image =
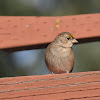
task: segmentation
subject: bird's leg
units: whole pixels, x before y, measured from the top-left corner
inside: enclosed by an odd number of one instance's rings
[[[67,75],[69,73],[68,69],[67,71],[66,69]]]
[[[51,72],[53,76],[53,74],[55,73]]]

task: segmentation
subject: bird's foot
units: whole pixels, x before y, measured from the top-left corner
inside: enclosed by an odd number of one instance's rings
[[[67,75],[69,72],[67,69],[66,71]]]
[[[52,73],[51,71],[52,75],[54,75],[53,71]]]

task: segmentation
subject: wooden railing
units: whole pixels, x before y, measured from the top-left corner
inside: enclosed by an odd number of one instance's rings
[[[0,19],[0,48],[1,50],[10,51],[22,50],[40,48],[45,48],[59,33],[64,32],[70,32],[78,39],[79,43],[89,42],[94,41],[100,41],[100,14],[87,14],[85,15],[66,16],[56,17],[29,17],[21,16],[17,17],[13,16],[11,17],[1,16]],[[85,72],[66,74],[45,75],[31,76],[14,77],[6,78],[1,78],[0,81],[0,99],[3,100],[18,100],[16,99],[25,100],[60,100],[58,99],[65,100],[100,100],[100,71],[95,71],[93,72]]]

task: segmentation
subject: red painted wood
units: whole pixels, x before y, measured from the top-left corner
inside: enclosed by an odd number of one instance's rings
[[[0,49],[16,47],[27,46],[39,44],[47,43],[52,41],[56,36],[57,35],[62,32],[70,32],[78,39],[83,38],[96,37],[100,37],[100,14],[85,14],[83,15],[66,16],[54,17],[38,17],[30,16],[32,17],[18,16],[0,16]]]
[[[1,78],[0,81],[0,100],[6,100],[10,99],[15,100],[19,99],[22,100],[100,100],[100,71],[96,71],[94,72],[82,72],[78,73],[64,74],[48,75],[30,76],[19,77]]]

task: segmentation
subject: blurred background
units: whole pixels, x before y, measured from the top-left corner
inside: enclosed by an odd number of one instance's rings
[[[100,13],[100,0],[0,0],[0,16],[63,16],[72,15],[83,14],[96,13]],[[28,75],[39,75],[50,74],[45,64],[45,53],[46,49],[34,49],[36,50],[31,50],[19,51],[10,53],[0,50],[0,77],[21,76]],[[92,42],[90,43],[78,44],[73,46],[73,47],[75,54],[75,63],[74,67],[73,72],[95,71],[100,70],[100,42]]]

